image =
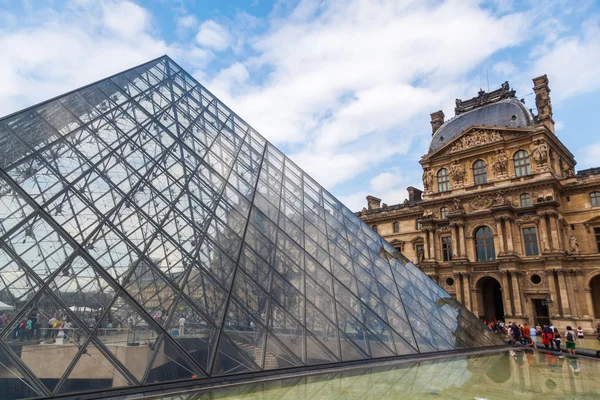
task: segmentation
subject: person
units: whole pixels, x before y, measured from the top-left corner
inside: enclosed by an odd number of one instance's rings
[[[182,314],[178,322],[179,324],[179,336],[183,336],[184,334],[184,328],[186,321],[186,320]]]
[[[548,325],[544,325],[544,327],[542,331],[542,340],[544,345],[546,349],[550,349],[552,342],[553,337],[552,333],[549,328]]]
[[[542,328],[540,324],[538,323],[540,322],[538,322],[535,328],[536,330],[536,334],[537,336],[541,336],[542,332]]]
[[[531,342],[530,329],[527,325],[528,324],[524,324],[522,328],[522,333],[523,339],[522,344],[525,348],[525,346],[529,347]]]
[[[571,326],[567,326],[567,329],[565,334],[566,346],[567,350],[569,354],[575,354],[576,344],[576,335]]]
[[[533,325],[530,329],[530,347],[532,347],[537,348],[536,341],[538,333],[537,327],[533,327]]]
[[[553,333],[554,343],[556,347],[556,350],[560,352],[561,350],[561,344],[562,342],[561,335],[558,330],[559,329],[555,327]]]
[[[517,323],[513,323],[510,329],[511,341],[513,346],[518,342],[522,341],[521,340],[521,334],[520,330],[516,324]]]
[[[577,329],[577,336],[580,347],[584,345],[584,333],[583,329],[579,326]]]

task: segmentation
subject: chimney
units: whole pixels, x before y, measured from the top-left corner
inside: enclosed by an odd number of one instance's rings
[[[422,200],[422,191],[414,187],[410,186],[407,189],[409,196],[409,201],[418,201]]]
[[[381,201],[382,200],[373,196],[370,195],[366,197],[368,205],[368,209],[370,210],[379,209],[380,207]]]
[[[432,136],[434,135],[436,131],[440,128],[444,121],[445,116],[442,110],[439,110],[435,112],[430,114],[431,118],[430,122],[432,126]]]
[[[548,85],[548,81],[547,74],[533,79],[535,96],[536,107],[538,111],[538,121],[546,127],[550,131],[555,134],[555,125],[553,119],[552,106],[550,98],[550,89]]]

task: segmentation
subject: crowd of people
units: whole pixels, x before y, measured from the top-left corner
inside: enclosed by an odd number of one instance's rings
[[[585,335],[581,325],[574,330],[571,326],[567,326],[565,332],[560,332],[558,328],[551,324],[544,324],[542,327],[539,323],[534,327],[530,327],[526,324],[520,325],[515,322],[506,323],[502,320],[488,321],[482,320],[483,323],[496,333],[504,334],[508,335],[512,345],[526,347],[537,348],[536,338],[540,337],[545,348],[549,350],[555,350],[560,352],[564,341],[565,348],[569,354],[575,354],[577,346],[584,346]],[[600,320],[597,325],[597,338],[600,342]]]

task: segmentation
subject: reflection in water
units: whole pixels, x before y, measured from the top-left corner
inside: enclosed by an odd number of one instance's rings
[[[440,399],[505,399],[517,395],[522,399],[563,399],[567,398],[590,399],[600,398],[600,363],[593,360],[564,357],[560,358],[549,353],[518,352],[450,358],[383,367],[359,369],[350,371],[239,386],[232,388],[161,397],[161,400],[258,399],[349,399]]]

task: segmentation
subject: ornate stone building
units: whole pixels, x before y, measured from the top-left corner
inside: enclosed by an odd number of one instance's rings
[[[556,136],[548,80],[546,75],[533,79],[537,115],[528,109],[506,82],[500,89],[488,93],[480,91],[478,96],[466,101],[456,99],[455,117],[445,122],[442,110],[431,114],[432,138],[428,153],[421,158],[424,191],[409,186],[407,201],[390,207],[374,196],[367,196],[368,206],[357,214],[449,292],[481,318],[532,323],[550,321],[559,326],[574,325],[590,330],[600,318],[600,167],[576,172],[574,156]]]

